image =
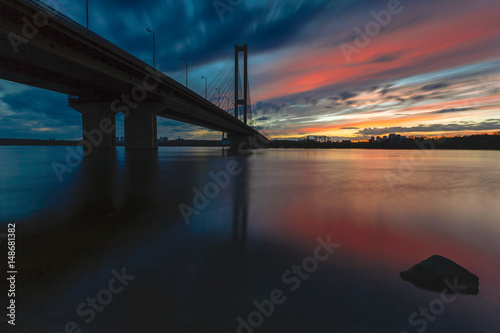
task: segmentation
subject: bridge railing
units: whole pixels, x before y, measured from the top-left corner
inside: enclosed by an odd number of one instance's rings
[[[39,0],[18,0],[18,1],[27,3],[34,7],[46,12],[53,17],[55,17],[60,24],[64,24],[87,38],[91,41],[113,52],[131,65],[136,66],[137,70],[144,71],[147,67],[151,67],[150,65],[142,61],[128,52],[119,47],[70,18]],[[182,88],[182,85],[160,72],[158,72],[159,76],[163,75],[162,79],[172,85]]]
[[[75,28],[80,29],[82,26],[75,21],[49,6],[43,2],[39,0],[25,0],[25,1],[42,10],[50,14],[51,18],[55,16],[59,19],[63,21],[67,24],[72,26]]]
[[[21,0],[45,12],[51,16],[49,17],[56,18],[59,22],[68,26],[84,35],[86,34],[88,38],[102,45],[116,53],[129,62],[136,65],[141,62],[142,70],[147,64],[141,61],[129,53],[95,33],[88,29],[84,26],[53,8],[43,2],[39,0]]]

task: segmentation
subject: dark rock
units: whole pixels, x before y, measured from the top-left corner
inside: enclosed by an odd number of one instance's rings
[[[478,294],[479,278],[467,270],[451,260],[439,255],[434,255],[429,258],[415,265],[409,269],[400,273],[401,278],[411,283],[420,288],[435,291],[443,291],[447,293],[452,293],[449,287],[450,285],[459,286],[456,288],[460,293],[467,294]]]

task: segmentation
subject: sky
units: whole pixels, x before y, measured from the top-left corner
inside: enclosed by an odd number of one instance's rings
[[[179,1],[157,0],[113,0],[101,1],[89,0],[89,15],[90,29],[143,61],[152,64],[152,36],[145,28],[156,31],[156,68],[181,83],[185,84],[185,64],[180,57],[189,59],[189,88],[204,96],[205,82],[201,75],[213,82],[218,72],[234,55],[234,44],[249,44],[249,77],[252,102],[252,124],[272,138],[298,138],[310,135],[324,135],[336,140],[359,140],[396,133],[408,136],[463,135],[500,132],[500,0],[437,0],[433,1],[415,0],[340,0],[281,1],[245,0],[187,0]],[[65,95],[0,80],[0,138],[77,139],[82,138],[81,115],[69,107]],[[158,136],[192,139],[217,139],[221,134],[202,128],[159,118]],[[85,24],[85,0],[49,0],[64,14],[81,24]],[[117,136],[123,136],[123,115],[117,115]]]

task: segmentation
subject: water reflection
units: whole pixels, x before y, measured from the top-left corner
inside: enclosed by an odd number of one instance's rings
[[[27,293],[18,300],[27,308],[20,312],[20,322],[32,324],[33,331],[61,331],[68,320],[82,320],[74,315],[76,306],[108,283],[111,270],[123,267],[138,278],[94,322],[82,331],[119,332],[236,332],[238,316],[246,317],[255,310],[253,300],[264,301],[275,288],[286,291],[287,300],[258,330],[262,332],[318,332],[322,331],[377,332],[410,331],[407,317],[421,306],[428,305],[435,295],[418,290],[399,280],[398,271],[438,251],[464,264],[480,276],[485,292],[474,299],[463,297],[446,309],[446,313],[429,327],[429,332],[451,332],[457,325],[470,332],[477,328],[489,332],[491,317],[483,309],[498,310],[496,283],[500,274],[495,264],[499,252],[496,240],[498,208],[492,206],[498,192],[498,159],[487,157],[460,158],[460,167],[454,168],[457,156],[444,152],[430,160],[409,179],[402,192],[392,193],[383,178],[384,171],[398,168],[402,152],[302,151],[259,151],[250,156],[236,156],[219,149],[169,149],[157,152],[128,152],[118,149],[116,153],[96,152],[84,160],[65,184],[51,183],[47,177],[45,192],[56,198],[67,197],[63,204],[53,198],[44,202],[53,210],[19,220],[19,256],[23,258],[23,274],[19,285]],[[187,226],[179,211],[179,203],[193,204],[193,188],[201,188],[211,180],[209,173],[224,170],[230,161],[236,161],[242,170]],[[317,237],[328,236],[343,246],[293,293],[282,280],[283,273],[313,254]],[[44,164],[49,166],[54,157],[49,156]],[[464,196],[478,203],[464,202]]]
[[[82,196],[80,200],[81,204],[80,210],[74,216],[81,216],[82,222],[95,223],[104,226],[106,219],[114,216],[116,208],[115,195],[118,186],[115,175],[119,173],[116,151],[96,151],[90,155],[83,158],[82,165],[81,176],[76,191]]]
[[[127,195],[123,203],[123,214],[127,216],[132,216],[139,213],[147,211],[154,208],[157,194],[158,194],[158,186],[169,186],[169,184],[159,184],[159,173],[158,156],[157,152],[145,151],[126,151],[123,191]]]
[[[249,193],[248,184],[248,172],[249,174],[247,156],[243,156],[239,161],[242,172],[235,177],[234,185],[233,206],[233,253],[236,259],[245,253],[247,233],[248,215],[248,208],[249,202],[248,197]]]

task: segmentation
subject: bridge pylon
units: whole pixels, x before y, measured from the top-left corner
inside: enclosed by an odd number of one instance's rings
[[[82,114],[83,146],[86,151],[97,150],[106,150],[115,149],[116,145],[116,112],[111,111],[112,102],[106,101],[87,101],[76,98],[69,98],[69,106],[78,111]],[[157,116],[165,108],[162,102],[158,101],[146,101],[139,104],[134,108],[129,108],[125,111],[123,111],[124,117],[125,146],[126,150],[158,150],[157,135]]]
[[[97,102],[82,102],[74,98],[69,98],[69,106],[76,110],[82,114],[83,146],[85,151],[114,149],[116,145],[115,139],[116,135],[116,125],[115,114],[110,110],[109,103]]]
[[[243,117],[244,115],[244,123],[247,124],[248,100],[248,67],[247,63],[248,55],[248,48],[246,43],[244,46],[235,45],[235,117],[239,119],[239,105],[244,105]],[[240,52],[244,52],[244,59],[243,80],[244,84],[243,95],[240,99],[239,86],[239,56]]]

